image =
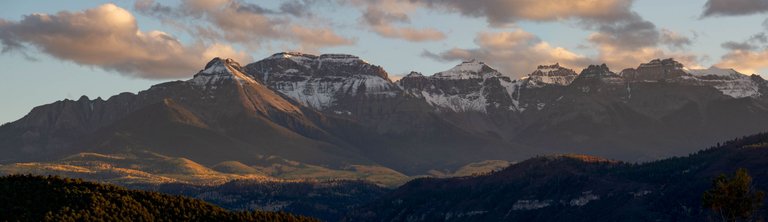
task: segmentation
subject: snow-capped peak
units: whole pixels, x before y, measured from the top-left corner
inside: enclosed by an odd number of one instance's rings
[[[256,83],[253,79],[242,72],[242,68],[239,63],[229,58],[224,59],[222,58],[216,57],[206,64],[205,68],[196,74],[194,76],[189,82],[196,85],[203,86],[208,86],[215,85],[222,81],[233,79],[241,83],[245,82]]]
[[[323,54],[319,56],[320,61],[322,62],[326,62],[347,63],[361,63],[370,64],[366,61],[361,59],[357,56],[346,54]]]
[[[559,65],[559,62],[551,65],[542,65],[538,66],[536,70],[530,74],[529,74],[527,79],[534,85],[561,85],[563,86],[568,85],[575,79],[578,74],[574,71],[570,69],[565,68]]]
[[[744,75],[730,68],[720,68],[713,66],[709,67],[711,68],[703,69],[689,69],[685,68],[684,70],[688,73],[695,76],[727,76],[729,77],[737,74],[740,75]]]
[[[216,57],[206,64],[205,68],[197,74],[211,75],[218,74],[233,74],[229,67],[235,67],[240,69],[240,64],[229,58],[224,59]]]
[[[434,77],[444,79],[462,79],[485,78],[499,76],[501,76],[501,73],[494,69],[488,66],[483,62],[473,59],[468,61],[465,61],[446,71],[440,72],[435,74]]]
[[[308,67],[316,63],[335,63],[354,64],[356,63],[369,64],[366,60],[361,59],[357,56],[346,54],[322,54],[318,56],[316,55],[308,54],[297,52],[281,52],[272,55],[264,60],[284,59],[288,59],[293,61],[297,63]]]
[[[305,54],[300,52],[278,52],[280,53],[276,53],[266,59],[279,59],[286,58],[303,57],[316,58],[317,56],[309,54]]]
[[[719,68],[713,66],[707,69],[685,69],[683,70],[694,77],[686,79],[695,83],[695,84],[712,86],[720,91],[725,95],[735,98],[754,97],[760,96],[760,81],[755,81],[751,77],[738,72],[733,69],[727,68]]]
[[[309,67],[312,63],[314,61],[318,58],[318,56],[309,54],[306,54],[298,52],[281,52],[272,55],[264,60],[273,60],[286,59],[294,62],[300,65],[307,67]]]

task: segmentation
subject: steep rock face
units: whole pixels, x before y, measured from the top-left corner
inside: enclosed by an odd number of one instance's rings
[[[621,76],[630,81],[654,81],[679,78],[683,76],[688,76],[688,73],[685,72],[683,64],[682,64],[670,58],[662,60],[655,59],[647,63],[643,63],[637,69],[626,69],[621,72]]]
[[[552,65],[541,65],[536,68],[538,69],[528,75],[528,79],[533,86],[541,86],[552,85],[565,86],[570,85],[573,81],[578,75],[576,72],[570,69],[561,66],[557,63]]]
[[[766,87],[766,81],[757,75],[748,76],[731,69],[723,69],[715,67],[711,67],[707,69],[690,69],[686,70],[690,75],[690,77],[685,77],[681,82],[687,83],[689,84],[714,87],[725,95],[735,98],[744,98],[748,97],[757,98],[763,95],[764,91],[760,91]]]
[[[591,65],[584,69],[573,82],[573,85],[603,84],[619,84],[625,80],[616,73],[612,72],[606,64],[600,65]]]
[[[726,139],[730,136],[737,136],[736,131],[746,134],[765,130],[764,124],[767,119],[755,114],[768,112],[762,99],[753,97],[738,99],[726,94],[709,80],[691,75],[683,66],[673,60],[653,60],[651,65],[641,65],[633,74],[625,70],[620,76],[614,73],[605,65],[595,65],[587,67],[570,85],[565,88],[557,99],[546,101],[546,107],[538,112],[531,113],[523,119],[530,120],[523,125],[517,138],[527,144],[538,147],[549,147],[555,150],[570,149],[566,147],[590,147],[582,151],[593,154],[630,160],[653,159],[668,155],[683,155],[691,151],[691,145],[706,145],[705,141],[711,142],[713,138]],[[740,87],[751,86],[750,82],[738,83],[732,79],[749,79],[750,77],[739,74],[733,76],[729,83]],[[732,124],[739,122],[740,128]],[[546,138],[560,138],[554,141]]]
[[[51,104],[36,107],[27,115],[19,120],[0,127],[0,144],[4,148],[0,150],[1,160],[6,160],[42,153],[55,152],[65,149],[80,136],[110,124],[130,112],[129,104],[133,103],[132,94],[125,93],[115,96],[106,102],[100,98],[92,100],[84,96],[76,101],[68,100],[59,101]]]
[[[519,82],[514,81],[482,62],[473,60],[463,62],[449,70],[437,73],[431,76],[427,77],[420,74],[412,73],[398,81],[399,85],[410,94],[423,99],[438,110],[454,112],[475,112],[486,113],[497,110],[517,110],[517,104],[510,92],[514,92],[520,86]]]
[[[396,96],[400,90],[388,79],[388,74],[379,66],[373,65],[355,56],[339,54],[326,54],[318,56],[299,53],[278,53],[272,56],[245,67],[245,72],[271,88],[288,96],[304,105],[323,111],[329,111],[344,114],[353,112],[345,106],[348,100],[359,97],[389,97]]]
[[[402,89],[388,79],[388,74],[380,67],[369,63],[355,56],[334,54],[317,56],[308,54],[283,52],[275,54],[263,60],[247,65],[244,70],[250,75],[262,82],[270,88],[304,105],[320,111],[324,114],[340,118],[351,119],[381,133],[401,133],[417,131],[430,131],[424,128],[435,123],[422,123],[425,121],[429,122],[431,118],[424,118],[432,109],[429,104],[415,97],[405,94]]]
[[[760,78],[753,78],[747,75],[742,74],[732,69],[723,69],[715,67],[711,67],[707,69],[690,69],[670,58],[661,60],[655,59],[647,63],[643,63],[635,69],[626,69],[621,72],[621,76],[628,82],[660,82],[671,83],[688,86],[699,86],[712,87],[718,90],[724,95],[734,98],[740,98],[751,97],[756,98],[761,96],[760,88],[765,85],[765,81]]]
[[[190,80],[169,82],[156,85],[137,94],[122,94],[105,101],[82,99],[78,102],[65,101],[43,106],[27,116],[28,120],[19,121],[0,128],[0,135],[12,138],[3,142],[3,153],[11,157],[34,160],[53,158],[85,150],[105,153],[136,149],[147,150],[168,155],[189,157],[198,162],[212,164],[227,160],[253,161],[257,155],[276,155],[304,162],[323,165],[330,164],[371,163],[351,145],[336,135],[359,126],[341,121],[329,120],[321,114],[294,101],[270,89],[244,73],[239,64],[229,59],[215,58]],[[45,121],[40,116],[52,117]],[[16,147],[27,151],[19,152]]]

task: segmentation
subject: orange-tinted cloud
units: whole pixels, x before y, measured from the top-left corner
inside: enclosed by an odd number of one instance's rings
[[[143,31],[139,29],[135,18],[130,12],[113,4],[106,4],[80,12],[63,11],[56,14],[31,14],[18,21],[4,21],[0,27],[4,50],[21,50],[28,45],[33,46],[43,52],[60,59],[74,62],[81,65],[92,66],[136,77],[159,79],[168,78],[177,78],[189,76],[199,69],[201,65],[214,56],[230,57],[243,61],[252,60],[246,53],[234,50],[231,46],[219,44],[183,44],[174,37],[161,31]]]
[[[756,73],[760,70],[768,68],[768,49],[757,50],[759,51],[743,50],[735,50],[728,53],[722,56],[721,61],[714,66],[732,68],[740,72],[748,74],[752,74]]]

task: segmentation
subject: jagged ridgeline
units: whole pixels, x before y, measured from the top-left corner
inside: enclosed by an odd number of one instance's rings
[[[316,219],[279,212],[249,211],[230,211],[207,203],[200,200],[145,191],[130,190],[112,185],[94,183],[73,179],[64,179],[57,177],[50,177],[15,175],[0,177],[0,220],[7,221],[318,221]]]
[[[489,160],[518,161],[541,154],[578,153],[628,161],[645,161],[690,153],[701,147],[730,138],[768,130],[768,83],[758,75],[745,75],[728,68],[690,69],[672,59],[656,60],[616,73],[605,65],[592,65],[578,72],[558,64],[542,65],[522,78],[513,78],[511,73],[502,73],[482,61],[465,61],[448,70],[430,75],[413,72],[394,82],[385,69],[352,55],[329,54],[279,53],[244,66],[230,59],[215,58],[189,80],[161,83],[136,94],[124,93],[105,100],[82,98],[76,101],[66,100],[36,107],[22,119],[0,127],[0,164],[24,162],[57,161],[82,153],[133,157],[142,152],[183,159],[187,163],[195,163],[195,169],[214,168],[237,174],[284,178],[299,178],[313,173],[316,178],[329,178],[343,174],[353,178],[376,178],[380,184],[397,185],[411,176],[453,171],[468,164]]]

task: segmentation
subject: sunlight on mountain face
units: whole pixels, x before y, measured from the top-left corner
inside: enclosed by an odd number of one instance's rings
[[[4,101],[0,129],[0,221],[141,220],[248,221],[252,220],[325,221],[652,221],[760,220],[766,211],[762,189],[768,186],[764,155],[768,125],[768,81],[758,73],[768,71],[767,3],[763,0],[710,0],[663,2],[623,0],[369,1],[136,0],[131,2],[57,3],[28,1],[5,5],[0,11],[1,72],[7,73],[0,83],[0,101]],[[24,204],[50,197],[50,204]]]

